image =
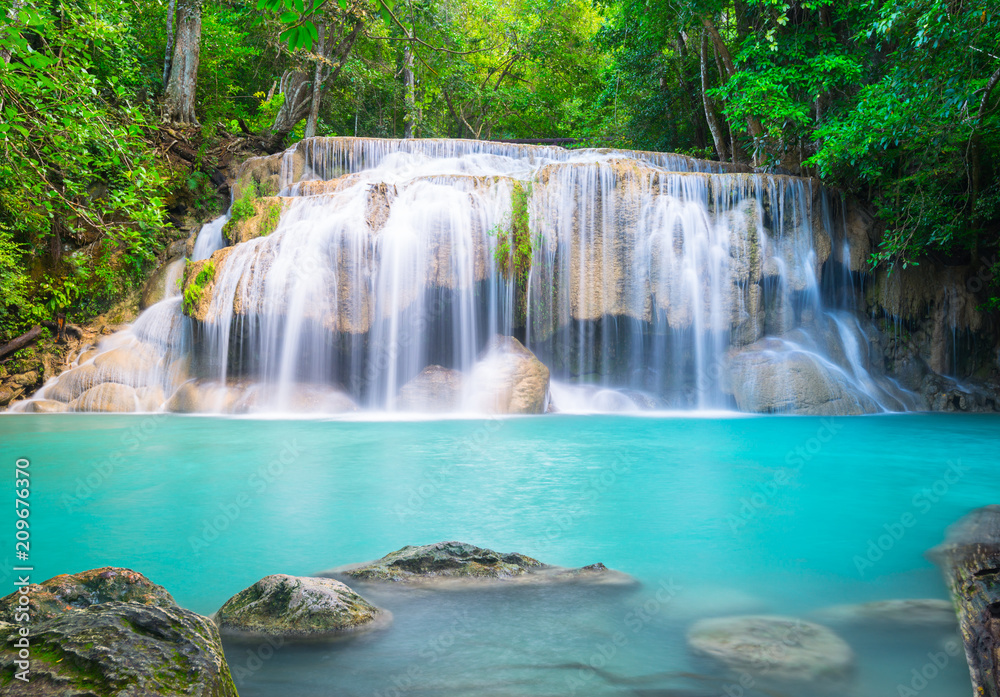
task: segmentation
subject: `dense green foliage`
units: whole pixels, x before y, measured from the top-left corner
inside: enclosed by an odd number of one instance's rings
[[[697,152],[714,151],[702,98],[691,97],[701,89],[699,46],[703,32],[709,35],[707,95],[710,107],[724,122],[728,149],[737,159],[818,177],[871,202],[884,226],[884,239],[872,263],[915,263],[926,253],[995,261],[1000,227],[1000,118],[996,82],[1000,74],[1000,16],[991,0],[687,0],[671,3],[619,0],[607,4],[607,20],[597,39],[615,58],[605,80],[604,102],[631,105],[626,126],[614,125],[634,146]]]
[[[171,225],[186,215],[211,217],[221,204],[209,175],[215,152],[274,150],[302,136],[307,120],[297,113],[290,131],[275,128],[286,103],[282,78],[329,76],[313,93],[315,132],[321,135],[400,136],[501,139],[575,137],[589,144],[675,151],[814,176],[872,203],[885,231],[873,264],[917,263],[926,253],[995,266],[989,277],[998,279],[1000,111],[1000,15],[988,0],[504,0],[202,0],[196,127],[165,138],[162,124],[168,0],[53,0],[43,3],[0,1],[0,340],[62,310],[84,319],[139,284],[168,241],[180,235]],[[197,161],[179,164],[166,153],[179,138],[188,144]]]

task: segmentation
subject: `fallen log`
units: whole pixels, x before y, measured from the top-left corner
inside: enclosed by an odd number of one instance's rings
[[[4,345],[0,347],[0,358],[17,351],[29,345],[39,338],[42,333],[42,326],[36,326]]]
[[[949,528],[945,541],[930,551],[929,556],[943,571],[958,616],[973,685],[973,694],[977,697],[1000,697],[1000,505],[990,505],[971,512]]]

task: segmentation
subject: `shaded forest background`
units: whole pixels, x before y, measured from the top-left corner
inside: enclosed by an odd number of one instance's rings
[[[499,139],[574,138],[583,146],[658,150],[750,164],[761,170],[810,176],[868,203],[879,222],[882,240],[871,266],[914,264],[927,257],[984,267],[980,276],[991,280],[983,304],[1000,311],[1000,113],[1000,16],[991,0],[506,0],[0,0],[0,343],[64,312],[79,321],[98,314],[135,289],[192,219],[208,220],[230,204],[223,171],[234,160],[279,149],[310,135]]]

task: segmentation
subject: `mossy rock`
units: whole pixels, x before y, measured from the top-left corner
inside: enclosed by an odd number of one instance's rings
[[[218,612],[215,618],[223,634],[229,636],[280,636],[286,638],[320,639],[383,624],[389,617],[388,613],[372,605],[346,585],[333,579],[300,577],[279,574],[267,576],[229,599]]]
[[[30,584],[28,594],[30,600],[28,608],[33,623],[43,622],[69,612],[78,611],[106,602],[136,602],[159,607],[174,607],[176,603],[170,593],[141,574],[126,568],[104,567],[73,574],[62,574],[49,579],[40,584]],[[16,592],[0,599],[0,622],[15,622],[15,614],[20,594]]]
[[[497,581],[530,585],[565,583],[580,583],[606,585],[634,585],[634,579],[623,573],[611,570],[599,563],[577,569],[571,569],[549,565],[520,553],[501,553],[462,542],[449,541],[426,545],[405,547],[373,562],[336,569],[322,574],[342,576],[365,582],[387,582],[420,585],[461,586],[468,582],[476,583]]]
[[[17,655],[18,625],[0,623],[0,693],[32,697],[78,696],[129,697],[237,697],[216,626],[210,619],[178,607],[159,607],[136,602],[106,602],[83,610],[64,613],[44,622],[32,624],[30,682],[15,681]]]
[[[246,200],[238,210],[245,210],[244,216],[236,216],[238,206],[233,206],[233,217],[223,225],[222,233],[225,239],[232,245],[238,244],[269,235],[276,230],[283,212],[289,207],[291,199],[271,196]]]

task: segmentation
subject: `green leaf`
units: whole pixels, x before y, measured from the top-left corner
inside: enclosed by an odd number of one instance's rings
[[[280,15],[279,20],[283,23],[287,24],[292,23],[298,20],[299,16],[297,12],[288,11]]]

